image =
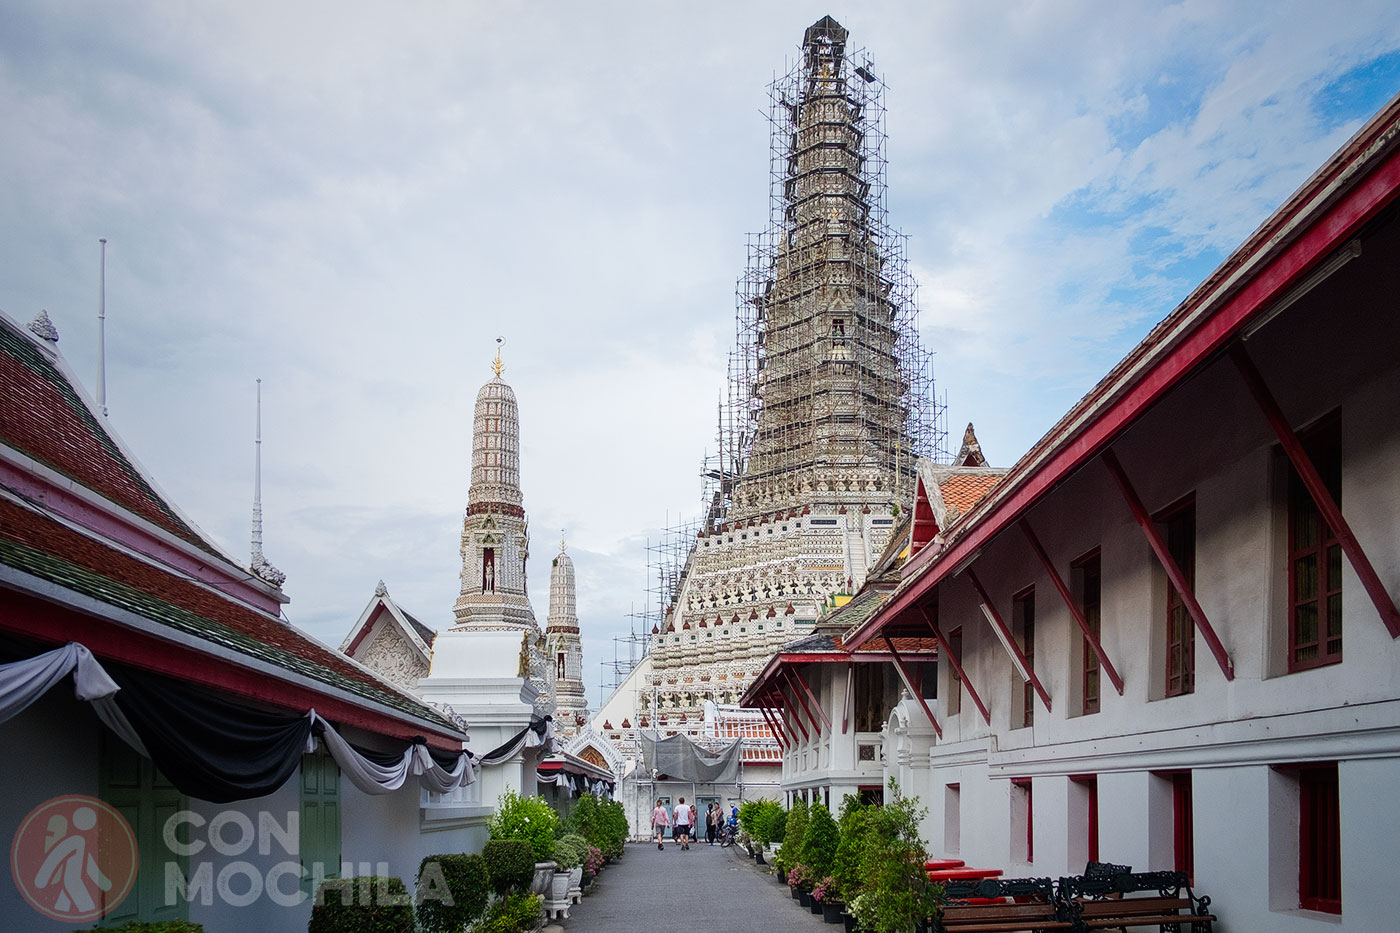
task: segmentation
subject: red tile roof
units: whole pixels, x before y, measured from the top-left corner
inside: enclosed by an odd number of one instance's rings
[[[0,406],[0,442],[47,466],[182,539],[217,556],[223,557],[175,512],[149,484],[94,415],[60,369],[26,337],[0,321],[0,385],[4,385],[4,404]]]
[[[0,499],[0,563],[42,578],[220,646],[285,669],[441,725],[449,725],[436,711],[391,689],[373,675],[278,620],[122,552],[15,502]]]
[[[993,487],[1002,479],[1001,475],[954,473],[945,480],[939,483],[939,491],[946,505],[960,516],[968,511],[990,492]]]

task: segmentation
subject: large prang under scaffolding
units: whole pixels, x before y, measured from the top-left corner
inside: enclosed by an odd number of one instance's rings
[[[653,631],[646,682],[632,685],[637,703],[629,722],[699,739],[705,737],[705,710],[732,707],[775,650],[806,632],[828,609],[860,586],[911,498],[917,458],[946,459],[946,432],[934,393],[929,353],[919,345],[914,282],[907,271],[903,238],[888,225],[885,182],[884,85],[864,52],[847,53],[847,29],[826,16],[805,31],[799,61],[770,88],[772,134],[770,217],[766,230],[750,238],[748,268],[737,285],[736,348],[729,361],[729,394],[719,413],[717,458],[705,462],[704,518],[688,540],[685,559],[665,561],[676,575]]]

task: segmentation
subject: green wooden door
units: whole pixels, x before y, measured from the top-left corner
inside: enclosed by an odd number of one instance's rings
[[[141,756],[114,735],[103,734],[99,781],[99,796],[120,812],[135,832],[140,862],[136,883],[126,898],[114,911],[103,918],[103,925],[113,925],[130,920],[149,922],[188,919],[188,901],[172,887],[171,898],[166,897],[167,863],[172,863],[182,879],[188,877],[188,858],[173,854],[163,842],[163,829],[170,817],[188,806],[187,798],[165,779],[150,760]]]
[[[339,793],[340,772],[333,760],[325,754],[303,755],[301,769],[300,816],[300,855],[302,867],[303,889],[313,894],[317,878],[339,878],[341,859],[341,819]]]

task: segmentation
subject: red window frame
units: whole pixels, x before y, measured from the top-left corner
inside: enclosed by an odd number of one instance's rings
[[[1013,618],[1018,618],[1022,637],[1022,647],[1027,669],[1034,671],[1035,608],[1034,587],[1030,587],[1013,596]],[[1032,682],[1026,681],[1022,686],[1022,705],[1021,728],[1033,727],[1036,696]]]
[[[1096,549],[1073,563],[1071,569],[1077,573],[1079,585],[1079,608],[1095,639],[1101,638],[1101,562],[1100,551]],[[1100,692],[1101,682],[1099,658],[1088,638],[1083,639],[1082,651],[1081,713],[1085,715],[1097,713],[1100,707]]]
[[[1017,778],[1011,780],[1013,787],[1020,788],[1024,794],[1026,827],[1026,863],[1034,863],[1033,803],[1032,782],[1030,778]]]
[[[1336,762],[1330,762],[1298,768],[1299,808],[1299,900],[1301,908],[1336,914],[1342,913],[1342,906],[1338,769]]]
[[[1342,660],[1342,593],[1343,563],[1341,547],[1332,529],[1326,524],[1297,472],[1289,465],[1288,512],[1288,671],[1295,672],[1335,664]],[[1337,505],[1341,507],[1341,435],[1339,418],[1334,414],[1308,431],[1302,438],[1307,455],[1322,478]]]
[[[1166,777],[1171,781],[1173,798],[1173,864],[1174,870],[1186,873],[1188,880],[1194,883],[1194,835],[1192,775],[1190,771],[1171,772]]]
[[[1180,593],[1168,581],[1166,612],[1165,693],[1167,697],[1186,695],[1194,692],[1195,659],[1194,647],[1195,639],[1194,623]],[[1155,520],[1163,526],[1168,550],[1189,586],[1194,588],[1196,539],[1195,500],[1193,496],[1158,515]]]
[[[1088,861],[1095,862],[1099,861],[1099,822],[1098,789],[1097,775],[1077,775],[1071,777],[1071,781],[1085,788],[1087,795],[1087,815],[1086,822],[1087,844],[1087,855]]]

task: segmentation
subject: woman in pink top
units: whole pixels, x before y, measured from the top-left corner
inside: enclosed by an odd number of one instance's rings
[[[671,821],[669,813],[662,800],[658,799],[652,815],[652,825],[658,845],[658,850],[664,850],[664,841],[666,829],[670,827]]]

